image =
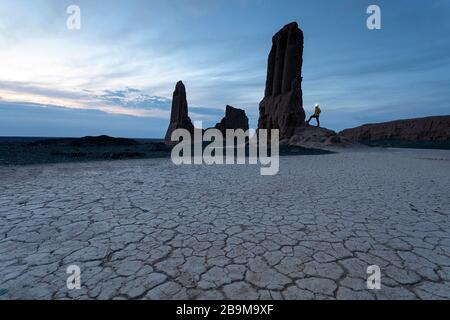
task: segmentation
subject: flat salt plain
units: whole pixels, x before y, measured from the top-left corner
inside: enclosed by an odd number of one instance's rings
[[[278,176],[260,177],[258,166],[174,166],[169,159],[160,159],[5,167],[0,167],[0,299],[320,299],[450,299],[450,150],[369,149],[364,151],[315,156],[282,157]],[[381,269],[382,290],[369,290],[366,285],[368,265],[378,265]],[[81,270],[81,290],[67,290],[66,267],[77,264]]]

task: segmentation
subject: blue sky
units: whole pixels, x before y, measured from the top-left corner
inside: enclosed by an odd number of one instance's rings
[[[206,127],[220,121],[227,104],[246,109],[253,128],[257,124],[258,105],[263,96],[267,61],[272,35],[288,22],[297,21],[305,34],[303,77],[304,107],[309,114],[315,103],[321,103],[323,111],[321,123],[328,128],[338,130],[366,123],[432,115],[450,114],[450,0],[417,1],[311,0],[160,0],[95,1],[85,0],[1,0],[0,5],[0,136],[76,136],[106,134],[116,136],[148,138],[162,137],[167,129],[172,94],[176,82],[181,79],[186,84],[191,118],[203,121]],[[366,26],[366,9],[371,4],[380,5],[382,14],[382,30],[368,30]],[[81,7],[81,30],[73,31],[66,29],[67,8],[71,3]]]

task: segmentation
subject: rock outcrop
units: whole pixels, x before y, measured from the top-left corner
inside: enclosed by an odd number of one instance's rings
[[[315,148],[328,150],[332,150],[344,148],[355,147],[363,147],[355,142],[351,140],[341,136],[334,131],[325,128],[321,128],[314,126],[304,125],[297,128],[291,138],[282,140],[280,142],[281,145],[299,146],[306,148]]]
[[[450,141],[450,116],[436,116],[431,117],[403,120],[399,120],[390,122],[374,124],[368,124],[355,128],[343,130],[340,134],[341,136],[354,141],[363,142],[390,140],[417,141]]]
[[[303,109],[302,89],[301,88],[302,79],[301,72],[303,61],[303,54],[304,38],[303,33],[298,27],[298,23],[294,22],[282,28],[272,39],[273,44],[269,55],[266,85],[264,98],[260,104],[260,113],[258,125],[259,129],[280,129],[280,139],[289,138],[294,134],[295,128],[305,123],[305,113]]]
[[[220,123],[216,124],[215,128],[221,131],[225,135],[227,129],[231,129],[235,130],[238,129],[242,129],[246,132],[249,128],[249,120],[244,110],[238,109],[228,105],[226,108],[225,116]]]
[[[188,115],[188,106],[186,96],[186,90],[184,85],[182,81],[179,81],[176,86],[173,96],[171,114],[170,123],[165,138],[165,142],[168,144],[172,144],[171,138],[172,132],[178,129],[185,129],[192,133],[194,132],[194,127],[191,120]]]

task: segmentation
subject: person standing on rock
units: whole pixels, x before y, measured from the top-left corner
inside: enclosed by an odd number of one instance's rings
[[[314,117],[316,119],[317,123],[317,127],[320,127],[320,122],[319,118],[321,113],[321,110],[319,104],[316,104],[315,106],[315,110],[313,115],[311,116],[307,122],[308,126],[310,122]]]

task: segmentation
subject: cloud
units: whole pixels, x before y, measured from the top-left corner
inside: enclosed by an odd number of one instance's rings
[[[119,106],[131,109],[146,109],[144,110],[158,109],[167,111],[170,110],[171,104],[171,100],[163,97],[153,96],[145,93],[138,89],[128,87],[120,90],[105,90],[99,94],[94,96],[99,100],[112,105]]]
[[[117,114],[106,113],[98,110],[87,110],[62,108],[57,106],[50,106],[27,103],[10,103],[0,100],[0,136],[15,136],[68,137],[94,136],[106,134],[112,136],[117,136],[133,138],[162,138],[168,123],[167,119],[140,117]]]
[[[58,89],[50,89],[44,86],[34,85],[14,82],[0,81],[0,98],[4,103],[8,102],[17,105],[39,108],[44,112],[44,107],[60,108],[76,110],[83,110],[98,111],[110,114],[138,117],[163,119],[168,122],[170,116],[171,100],[167,98],[148,94],[139,89],[128,87],[117,90],[103,90],[99,92],[87,89],[76,91],[69,91]],[[195,121],[204,121],[209,124],[217,122],[223,111],[218,109],[203,107],[190,107],[190,116]]]
[[[170,112],[167,99],[158,97],[149,96],[140,92],[124,90],[120,92],[124,97],[116,97],[112,96],[112,91],[106,91],[98,92],[86,90],[73,90],[51,89],[42,86],[10,82],[0,82],[0,96],[2,100],[10,102],[31,103],[38,105],[49,105],[56,106],[60,108],[94,110],[102,111],[107,113],[127,115],[141,117],[168,118]]]

